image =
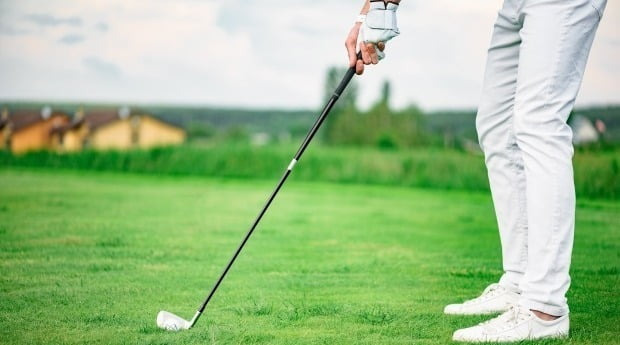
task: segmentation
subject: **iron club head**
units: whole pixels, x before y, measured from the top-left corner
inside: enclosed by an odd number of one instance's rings
[[[166,311],[160,311],[157,316],[157,327],[170,331],[177,331],[189,329],[192,325],[192,323],[176,315]]]

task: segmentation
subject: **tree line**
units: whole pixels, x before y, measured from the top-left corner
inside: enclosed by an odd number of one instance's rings
[[[381,88],[380,96],[374,104],[366,111],[362,111],[356,107],[359,88],[356,80],[353,80],[334,108],[324,131],[324,139],[327,144],[339,145],[372,146],[386,149],[395,148],[403,148],[420,146],[429,144],[431,140],[430,135],[426,129],[424,116],[421,110],[413,105],[401,110],[396,111],[390,107],[391,85],[389,81],[384,81]],[[326,77],[324,99],[328,100],[346,69],[333,67],[328,69]]]

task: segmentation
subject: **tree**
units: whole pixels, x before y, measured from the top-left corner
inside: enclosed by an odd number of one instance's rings
[[[394,115],[397,120],[397,124],[399,139],[405,147],[421,146],[429,143],[429,138],[427,132],[426,133],[425,118],[423,113],[416,105],[411,105],[406,108],[398,112]]]
[[[388,108],[389,106],[389,102],[391,95],[391,85],[389,81],[385,80],[382,86],[381,94],[381,98],[380,102],[385,104]]]
[[[364,145],[364,130],[362,122],[362,116],[352,107],[348,107],[341,112],[337,117],[330,120],[331,122],[330,130],[327,134],[326,140],[331,144],[348,145]]]
[[[332,96],[334,91],[340,83],[343,77],[346,73],[348,69],[339,67],[330,67],[327,72],[326,77],[323,101],[324,105]],[[356,80],[352,79],[346,89],[340,97],[338,103],[334,106],[334,110],[341,110],[350,107],[355,108],[358,94],[358,85]]]
[[[342,133],[337,133],[338,129],[334,125],[343,114],[346,113],[353,116],[357,114],[356,105],[358,93],[358,86],[356,80],[353,79],[340,97],[338,101],[332,109],[329,116],[324,125],[323,131],[325,140],[330,143],[338,142],[342,143],[343,136]],[[330,67],[327,72],[326,76],[323,100],[323,104],[326,104],[333,95],[334,91],[338,86],[347,70],[346,68]],[[349,118],[346,122],[350,122],[353,120]]]
[[[336,108],[333,118],[329,119],[325,137],[327,142],[334,144],[372,146],[384,149],[391,149],[418,146],[428,143],[428,137],[425,133],[424,122],[424,117],[421,111],[415,106],[410,106],[400,111],[394,111],[389,107],[392,88],[390,82],[386,80],[381,86],[380,97],[374,105],[366,112],[362,114],[355,109],[355,96],[357,96],[357,86],[351,89],[352,93],[348,95],[343,95],[342,103]],[[331,97],[331,93],[340,81],[341,71],[332,68],[328,71],[325,98]]]

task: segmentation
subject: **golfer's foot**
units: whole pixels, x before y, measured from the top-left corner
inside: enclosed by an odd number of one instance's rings
[[[563,338],[568,336],[569,330],[569,318],[567,314],[554,320],[548,321],[542,320],[537,317],[528,309],[514,304],[509,310],[497,317],[473,327],[457,330],[453,336],[453,341],[474,342],[512,342],[548,338]]]
[[[453,304],[447,305],[444,309],[444,314],[461,315],[488,314],[502,312],[508,310],[512,304],[516,304],[519,298],[519,294],[504,287],[498,284],[490,284],[479,297],[467,301],[461,304]]]

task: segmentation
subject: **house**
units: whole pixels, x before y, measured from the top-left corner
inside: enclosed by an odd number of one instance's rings
[[[10,142],[10,133],[8,123],[8,115],[9,113],[7,108],[3,108],[1,111],[0,116],[0,150],[5,150],[9,148]]]
[[[159,146],[175,145],[184,142],[186,135],[184,130],[146,114],[134,113],[128,108],[124,107],[119,109],[101,109],[84,112],[83,108],[77,111],[71,124],[58,130],[54,135],[63,151],[76,151],[86,148],[101,150],[114,149],[121,150],[135,148],[149,148]]]
[[[35,150],[40,150],[53,149],[54,146],[50,136],[53,131],[70,123],[69,116],[61,112],[55,112],[49,107],[45,107],[40,110],[22,110],[10,111],[6,108],[2,109],[0,117],[0,149],[9,150],[17,154]]]
[[[591,143],[599,141],[599,133],[596,128],[590,120],[586,117],[582,115],[577,115],[571,117],[570,123],[573,133],[573,143],[576,145]]]

